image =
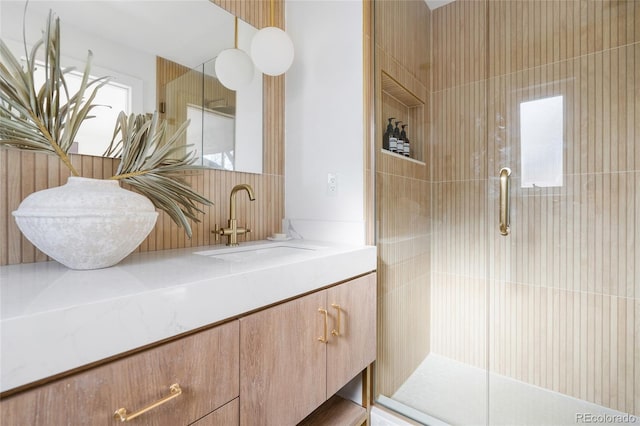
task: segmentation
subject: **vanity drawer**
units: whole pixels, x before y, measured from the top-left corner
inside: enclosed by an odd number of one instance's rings
[[[2,400],[0,406],[3,424],[19,425],[113,425],[121,422],[114,419],[114,411],[124,407],[129,414],[171,395],[170,386],[176,382],[182,390],[181,394],[130,421],[134,424],[155,425],[188,425],[239,396],[239,335],[238,320],[194,334],[95,368]]]
[[[219,408],[198,421],[192,424],[192,426],[228,426],[239,425],[239,398],[236,398],[222,407]]]

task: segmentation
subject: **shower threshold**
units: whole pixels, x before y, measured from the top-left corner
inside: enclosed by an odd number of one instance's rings
[[[555,426],[588,423],[587,419],[596,416],[607,419],[624,419],[622,423],[611,422],[603,424],[640,424],[640,418],[602,406],[496,374],[491,373],[488,387],[490,394],[487,404],[487,370],[465,364],[433,353],[428,355],[414,372],[400,387],[391,398],[390,406],[379,401],[382,404],[424,424],[479,425],[507,425],[546,425]],[[417,413],[428,413],[429,417],[440,420],[435,423],[417,417]],[[410,407],[412,415],[404,414],[401,406]],[[392,406],[394,402],[400,403],[398,410]]]

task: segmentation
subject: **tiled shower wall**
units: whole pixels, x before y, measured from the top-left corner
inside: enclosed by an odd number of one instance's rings
[[[238,217],[252,229],[247,238],[252,240],[263,239],[274,232],[279,232],[284,214],[284,77],[264,77],[264,111],[263,134],[264,147],[263,174],[253,174],[212,170],[205,171],[202,175],[191,178],[191,185],[215,204],[206,208],[201,223],[192,224],[193,237],[189,240],[181,229],[162,211],[154,229],[137,251],[149,251],[216,244],[224,241],[216,241],[211,233],[216,224],[226,227],[229,211],[229,194],[233,186],[240,183],[250,183],[256,191],[256,201],[251,203],[244,197],[238,197]],[[22,236],[10,214],[25,197],[34,191],[64,184],[69,173],[54,156],[24,152],[0,148],[0,265],[44,261],[48,258]],[[215,0],[214,2],[257,28],[270,25],[270,3],[260,0],[239,1],[225,0]],[[76,155],[71,158],[83,177],[107,178],[113,175],[116,167],[112,159]],[[274,0],[275,25],[280,25],[283,18],[282,0]]]
[[[640,414],[640,3],[636,1],[573,0],[473,1],[459,0],[432,12],[433,67],[433,229],[431,265],[431,351],[529,383],[626,412]],[[520,188],[519,103],[555,95],[564,95],[564,180],[562,188]],[[512,167],[511,236],[498,236],[498,170],[504,166]]]
[[[430,76],[428,29],[430,24],[430,12],[422,0],[409,1],[374,1],[374,20],[376,119],[375,139],[376,183],[376,222],[378,257],[378,349],[376,365],[376,392],[390,397],[429,352],[429,347],[430,249],[430,225],[431,183],[429,179],[429,168],[426,162],[417,162],[382,152],[382,136],[387,119],[382,117],[381,80],[382,71],[426,104],[422,121],[417,127],[425,130],[419,135],[414,128],[409,128],[409,134],[413,130],[411,142],[414,148],[420,143],[422,152],[427,152],[430,92],[428,83]]]

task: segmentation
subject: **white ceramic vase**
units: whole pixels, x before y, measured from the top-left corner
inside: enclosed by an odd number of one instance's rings
[[[72,269],[98,269],[115,265],[136,249],[154,227],[158,214],[149,199],[137,193],[120,188],[119,181],[70,177],[65,185],[36,192],[25,198],[16,211],[12,213],[21,232],[40,250],[55,260]]]

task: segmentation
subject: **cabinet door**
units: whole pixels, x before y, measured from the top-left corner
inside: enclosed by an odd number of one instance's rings
[[[335,330],[339,335],[331,335],[327,347],[327,396],[329,397],[334,394],[368,365],[375,360],[376,354],[376,274],[373,273],[331,288],[327,290],[327,308],[331,315],[331,331]],[[340,328],[338,331],[338,310],[340,314]]]
[[[174,383],[179,384],[183,393],[135,419],[134,423],[148,426],[187,425],[201,418],[227,402],[237,397],[239,393],[238,373],[239,337],[238,322],[234,321],[223,325],[191,335],[54,382],[0,401],[1,424],[12,425],[48,426],[79,425],[113,425],[121,423],[113,418],[116,409],[125,408],[130,414],[171,394],[168,388]]]
[[[324,316],[317,309],[325,307],[326,293],[322,291],[255,313],[240,320],[240,425],[272,425],[279,426],[296,424],[326,400],[326,344],[317,340],[322,335],[325,321]]]
[[[218,409],[192,424],[192,426],[232,426],[239,425],[239,398],[236,398]]]

